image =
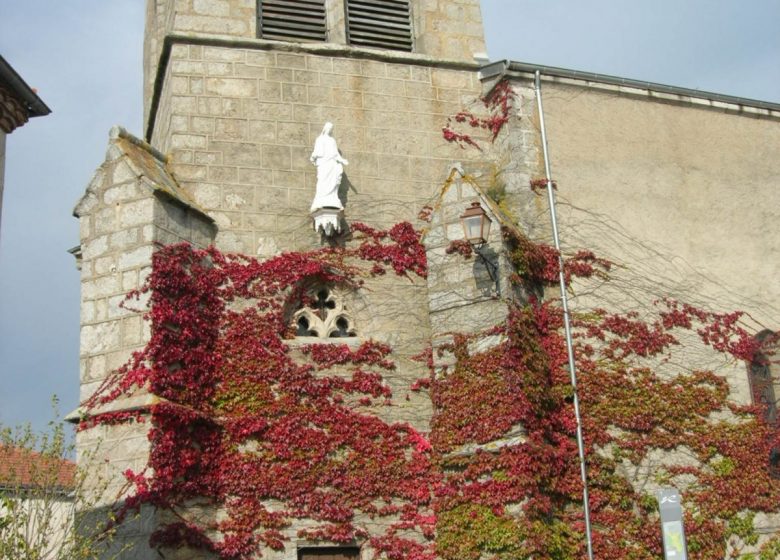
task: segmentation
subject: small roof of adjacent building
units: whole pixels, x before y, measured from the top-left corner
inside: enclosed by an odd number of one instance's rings
[[[51,456],[23,448],[7,446],[0,446],[0,488],[6,488],[23,489],[37,487],[44,487],[63,490],[72,489],[75,483],[76,467],[74,462],[69,460]]]

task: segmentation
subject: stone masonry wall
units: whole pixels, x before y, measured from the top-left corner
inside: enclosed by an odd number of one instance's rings
[[[309,213],[316,182],[316,170],[309,160],[314,141],[327,120],[335,123],[334,136],[348,161],[343,186],[346,220],[384,229],[406,219],[420,228],[416,213],[437,194],[454,160],[464,160],[467,166],[482,159],[483,154],[446,143],[441,132],[449,116],[474,103],[481,91],[473,55],[485,51],[478,0],[412,0],[415,53],[397,53],[345,46],[343,0],[328,2],[329,43],[286,43],[256,39],[256,0],[148,0],[145,54],[145,111],[150,143],[166,155],[183,194],[215,221],[215,244],[219,249],[267,258],[286,250],[309,250],[324,244],[313,230]],[[211,240],[189,211],[147,191],[142,181],[121,175],[122,164],[107,162],[81,209],[85,315],[82,329],[83,393],[88,396],[102,376],[122,364],[148,337],[137,313],[116,308],[124,293],[139,286],[148,271],[153,242],[170,243],[184,238],[203,245]],[[394,405],[378,411],[386,420],[407,422],[427,432],[431,411],[428,396],[409,391],[410,384],[428,373],[425,365],[411,360],[431,343],[426,280],[417,278],[399,278],[390,274],[366,281],[365,288],[348,296],[347,303],[359,340],[372,338],[392,346],[397,369],[386,378],[394,393]],[[138,468],[147,456],[144,426],[102,429],[94,437],[108,440],[115,466]],[[148,517],[130,531],[141,545],[156,520]],[[119,184],[124,198],[104,199]],[[278,557],[295,558],[294,544]],[[170,551],[188,559],[190,551]]]
[[[313,231],[309,211],[316,181],[316,170],[309,160],[314,140],[327,120],[335,122],[334,136],[348,161],[343,189],[347,220],[385,229],[405,219],[421,227],[416,214],[439,190],[454,159],[481,159],[481,152],[464,150],[443,140],[441,130],[448,116],[473,103],[480,93],[476,74],[464,67],[433,67],[430,60],[418,57],[416,65],[407,57],[355,58],[350,50],[319,47],[307,52],[268,49],[258,40],[256,48],[221,45],[176,44],[172,49],[152,142],[172,157],[174,171],[189,195],[215,219],[220,229],[216,241],[219,249],[266,257],[284,250],[309,249],[320,246],[320,236]],[[421,352],[429,343],[426,282],[389,276],[370,280],[352,304],[360,337],[376,339],[392,345],[400,367],[390,380],[398,406],[389,410],[391,420],[407,421],[426,431],[431,406],[417,392],[404,399],[412,382],[426,374],[424,367],[409,358]]]
[[[342,50],[302,53],[219,46],[177,44],[173,48],[151,144],[172,155],[175,172],[193,198],[215,218],[220,228],[219,247],[255,255],[266,238],[274,238],[283,250],[319,243],[310,228],[308,214],[316,180],[315,169],[308,160],[315,139],[328,119],[335,124],[334,135],[344,156],[350,161],[346,174],[347,220],[386,225],[415,217],[419,203],[432,195],[445,178],[451,160],[470,155],[443,140],[440,132],[447,118],[480,95],[476,74],[465,69],[434,68],[427,64],[350,58]]]
[[[257,37],[257,0],[147,0],[146,35],[144,49],[144,124],[148,123],[155,78],[163,47],[163,40],[166,35],[207,37],[240,40],[251,40]],[[475,55],[483,57],[486,50],[483,34],[479,0],[411,0],[410,4],[415,53],[442,60],[473,62]],[[347,45],[345,0],[326,0],[328,43],[334,45]],[[276,41],[264,41],[269,46],[284,44]]]
[[[503,133],[499,135],[491,151],[491,155],[496,164],[496,178],[504,187],[505,195],[503,207],[510,209],[516,222],[521,225],[524,233],[534,240],[552,243],[552,238],[546,194],[543,190],[535,192],[530,188],[530,181],[543,178],[545,173],[540,131],[540,125],[534,89],[527,84],[513,83],[512,111]]]
[[[325,48],[307,53],[207,44],[174,44],[166,71],[152,142],[169,155],[173,172],[186,195],[215,219],[218,230],[216,244],[220,249],[268,257],[281,251],[320,247],[320,238],[312,229],[309,213],[316,177],[308,156],[325,120],[335,122],[334,135],[350,164],[346,169],[346,221],[363,221],[375,227],[389,227],[402,220],[416,221],[417,212],[438,191],[454,158],[481,158],[480,152],[468,153],[444,141],[440,130],[448,117],[475,100],[479,93],[478,77],[466,67],[432,67],[428,59],[414,65],[407,57],[399,60],[352,58],[346,49]],[[424,364],[411,360],[430,343],[426,281],[396,277],[392,274],[372,280],[349,301],[360,339],[372,338],[391,345],[397,368],[387,379],[394,393],[394,405],[378,411],[389,421],[407,422],[426,432],[432,411],[426,395],[408,390],[415,380],[428,375]],[[83,247],[86,270],[106,254],[96,252],[91,223],[105,215],[105,231],[111,235],[169,243],[184,238],[199,243],[192,230],[177,234],[176,208],[147,193],[137,201],[137,183],[120,209],[102,201],[83,213]],[[121,365],[147,338],[139,337],[135,346],[118,341],[104,351],[91,348],[90,337],[103,339],[103,331],[113,333],[119,323],[110,319],[85,323],[83,392],[87,396],[102,376]],[[117,473],[126,468],[140,468],[147,456],[145,427],[141,424],[134,438],[125,432],[115,438],[112,428],[104,428],[98,436],[108,440]],[[108,277],[99,279],[110,285],[112,301],[117,305],[126,291],[139,285],[151,257],[152,246],[127,244],[113,258],[130,259],[138,268],[137,280],[120,285]],[[136,216],[146,237],[137,238],[123,231],[123,222]],[[131,529],[128,542],[145,543],[146,529]],[[138,321],[138,315],[118,316],[117,320]],[[154,527],[156,520],[143,518],[142,527]],[[85,299],[85,309],[93,304]]]
[[[427,55],[446,59],[470,61],[476,56],[485,56],[486,48],[484,38],[481,12],[479,0],[422,0],[412,5],[413,26],[416,42],[416,51]]]
[[[575,281],[568,301],[574,314],[596,308],[637,312],[641,317],[656,310],[653,302],[669,296],[717,312],[746,311],[745,323],[756,331],[766,328],[777,330],[780,292],[772,256],[778,252],[777,236],[765,234],[777,223],[779,163],[770,153],[780,142],[778,112],[671,94],[543,76],[542,90],[552,172],[557,185],[556,196],[561,243],[565,256],[586,248],[617,263],[608,280],[597,285]],[[494,156],[503,163],[508,205],[534,240],[545,241],[550,228],[546,191],[532,194],[527,181],[545,176],[532,74],[513,76],[512,83],[522,113],[508,123],[507,132],[498,142]],[[686,364],[713,371],[729,382],[730,399],[742,405],[752,402],[746,365],[703,348],[695,332],[683,338],[672,360],[649,364],[662,375],[677,375]],[[658,485],[652,474],[669,465],[688,465],[692,459],[683,452],[656,451],[641,464],[626,471],[635,488],[652,494]],[[780,526],[778,515],[757,515],[756,524],[760,533],[773,534]]]
[[[129,356],[131,350],[139,347],[144,339],[141,316],[118,307],[127,292],[138,288],[149,266],[153,237],[154,198],[141,187],[135,173],[123,160],[123,152],[113,143],[109,148],[107,161],[95,174],[85,196],[75,210],[80,222],[81,236],[81,275],[82,285],[81,324],[82,400],[91,395],[109,371],[123,364]]]
[[[140,314],[121,309],[119,305],[127,291],[138,288],[147,269],[153,235],[153,199],[140,188],[135,173],[126,164],[121,150],[113,143],[109,148],[106,161],[96,172],[84,196],[74,211],[80,220],[81,238],[81,344],[80,348],[81,380],[81,400],[89,397],[112,370],[128,360],[132,351],[140,348],[147,335]],[[106,504],[110,504],[122,485],[121,472],[128,468],[139,468],[144,464],[148,450],[144,429],[131,425],[120,428],[104,427],[77,433],[77,444],[80,463],[83,467],[88,460],[94,491],[102,494]],[[138,527],[126,526],[119,541],[139,536]]]
[[[181,205],[154,194],[154,186],[148,178],[141,176],[123,149],[125,140],[112,130],[112,140],[108,150],[106,162],[98,169],[75,211],[80,220],[82,297],[81,314],[82,400],[92,394],[106,373],[122,365],[129,357],[132,350],[138,348],[146,339],[140,313],[119,307],[127,293],[141,287],[148,273],[155,244],[188,241],[201,246],[208,245],[213,234],[210,223],[192,217]]]
[[[140,288],[150,270],[151,256],[156,244],[188,241],[201,246],[207,246],[213,236],[213,227],[208,221],[167,197],[156,194],[156,185],[142,173],[133,157],[140,149],[126,138],[124,132],[114,128],[105,162],[96,172],[84,196],[73,211],[80,219],[81,239],[81,400],[90,397],[111,372],[128,361],[133,352],[140,349],[149,337],[148,324],[142,320],[143,301],[133,302],[125,308],[121,306],[127,292]],[[148,456],[147,424],[130,424],[117,426],[101,426],[78,433],[77,444],[81,465],[89,470],[94,490],[102,493],[101,503],[112,504],[121,493],[124,482],[123,472],[127,469],[143,470]],[[140,516],[123,524],[115,546],[131,546],[124,557],[137,559],[158,558],[145,544],[156,523],[153,512],[145,509]],[[150,395],[141,392],[98,411],[130,410],[150,403]]]
[[[451,364],[454,357],[450,354],[439,355],[436,349],[442,345],[452,343],[452,333],[476,333],[494,326],[506,318],[507,308],[506,301],[514,295],[507,279],[510,269],[504,255],[500,224],[489,203],[470,180],[461,179],[459,175],[454,175],[454,181],[444,190],[431,216],[431,221],[424,240],[429,267],[428,284],[428,305],[430,313],[432,347],[435,367],[440,368]],[[447,255],[447,249],[453,241],[463,240],[465,235],[459,218],[473,202],[479,202],[492,221],[489,238],[480,251],[488,262],[496,266],[495,279],[491,277],[488,267],[476,253],[467,259],[456,253]],[[483,350],[498,341],[497,337],[488,337],[478,350]]]

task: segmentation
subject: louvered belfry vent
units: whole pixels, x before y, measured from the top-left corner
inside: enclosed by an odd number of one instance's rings
[[[258,26],[260,38],[290,41],[327,41],[327,34],[325,0],[258,0]]]
[[[347,31],[348,41],[350,45],[382,48],[395,50],[412,51],[412,36],[409,4],[409,0],[346,0],[347,12]]]

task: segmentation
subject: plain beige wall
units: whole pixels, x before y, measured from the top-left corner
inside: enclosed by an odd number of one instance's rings
[[[650,291],[668,292],[677,297],[710,302],[715,309],[744,309],[772,329],[780,328],[780,284],[777,280],[780,218],[780,119],[743,115],[718,109],[662,101],[584,87],[556,84],[543,84],[543,99],[553,177],[557,180],[564,244],[594,247],[626,264],[631,272],[647,280]]]

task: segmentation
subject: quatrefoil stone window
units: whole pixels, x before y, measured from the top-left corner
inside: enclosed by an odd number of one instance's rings
[[[297,337],[337,338],[355,337],[356,335],[352,320],[347,311],[342,294],[332,288],[324,287],[317,287],[308,291],[310,303],[301,307],[293,316]]]

